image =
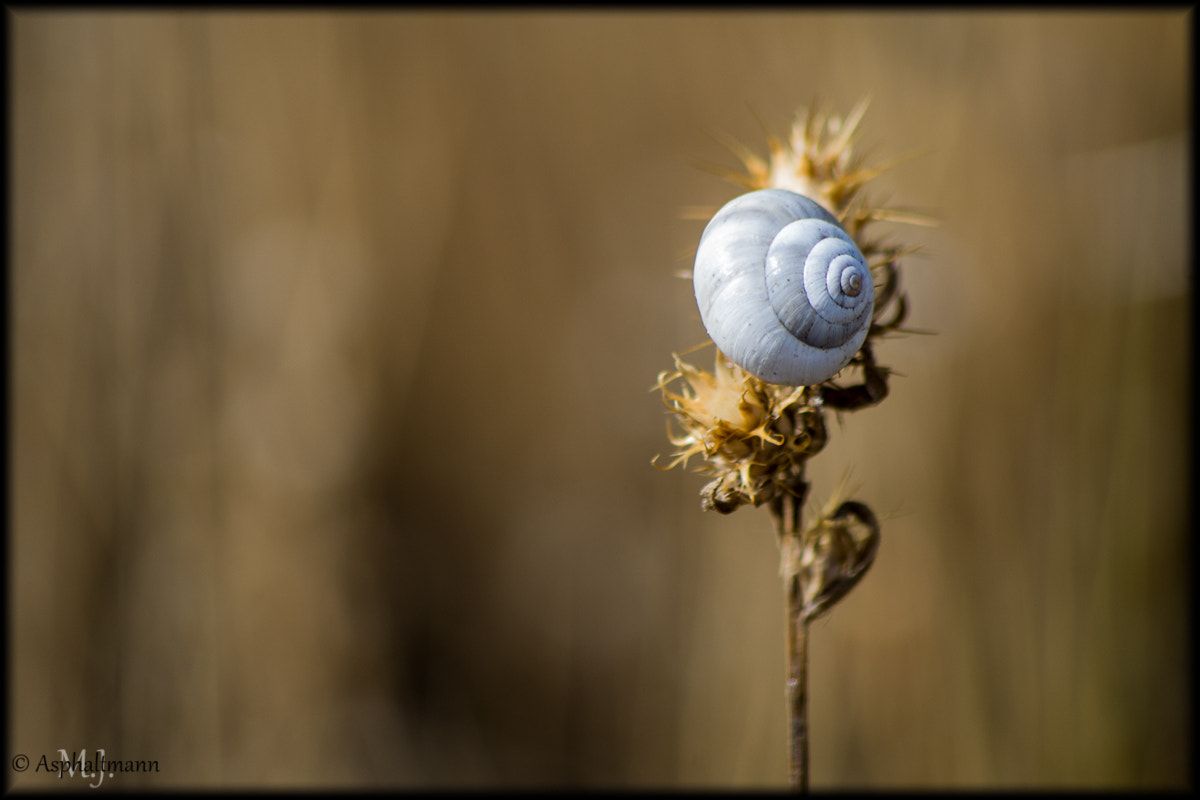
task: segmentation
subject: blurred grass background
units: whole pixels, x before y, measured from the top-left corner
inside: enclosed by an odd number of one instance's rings
[[[898,376],[885,404],[831,422],[831,443],[813,463],[811,503],[821,506],[849,468],[857,496],[888,517],[873,573],[812,633],[812,787],[1182,787],[1190,782],[1189,524],[1191,12],[1103,13],[43,13],[11,12],[11,742],[14,753],[105,748],[110,758],[159,760],[159,775],[117,777],[127,787],[632,787],[786,785],[782,587],[768,512],[701,513],[698,475],[653,470],[650,458],[670,451],[655,380],[676,352],[705,341],[688,283],[681,280],[703,225],[680,217],[685,205],[721,205],[740,191],[694,165],[737,166],[710,131],[766,151],[760,123],[782,136],[803,104],[841,113],[871,95],[857,151],[877,159],[926,150],[867,187],[871,198],[936,214],[940,228],[887,227],[894,240],[924,247],[902,265],[914,327],[938,332],[888,341],[876,353]],[[57,780],[9,770],[10,786],[51,787]]]

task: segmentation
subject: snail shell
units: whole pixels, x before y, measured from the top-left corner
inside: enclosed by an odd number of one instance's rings
[[[864,257],[834,216],[813,200],[786,190],[766,189],[743,195],[726,204],[708,223],[698,246],[693,274],[695,294],[704,327],[719,349],[736,364],[767,383],[812,386],[836,375],[860,349],[871,324],[874,295],[872,275]]]

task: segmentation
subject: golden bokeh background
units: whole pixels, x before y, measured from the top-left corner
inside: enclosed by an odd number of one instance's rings
[[[886,223],[889,238],[924,248],[902,263],[913,327],[937,332],[885,341],[876,356],[899,373],[883,405],[831,420],[831,443],[811,464],[813,506],[822,505],[849,469],[855,494],[886,518],[879,558],[861,585],[811,633],[812,787],[1182,787],[1190,781],[1189,565],[1191,12],[1041,13],[43,13],[10,11],[11,129],[10,404],[11,756],[104,748],[109,758],[157,760],[159,773],[113,777],[127,787],[782,787],[787,784],[782,592],[768,511],[703,514],[694,472],[654,470],[651,457],[668,453],[667,416],[653,385],[676,353],[705,341],[688,283],[681,280],[703,226],[681,209],[722,204],[741,191],[695,164],[738,165],[717,139],[727,135],[765,154],[764,127],[782,136],[804,104],[843,114],[869,94],[857,152],[875,159],[924,152],[867,186],[872,199],[936,215],[937,229]],[[54,788],[59,778],[9,768],[9,786]]]

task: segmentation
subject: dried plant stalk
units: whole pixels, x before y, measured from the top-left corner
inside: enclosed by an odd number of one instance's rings
[[[876,288],[874,309],[866,341],[838,377],[857,372],[862,380],[845,385],[832,379],[814,386],[783,386],[764,382],[717,353],[711,374],[674,356],[675,370],[661,373],[656,387],[683,432],[667,436],[676,449],[666,470],[701,458],[696,470],[713,478],[701,491],[702,508],[728,514],[744,505],[769,506],[779,543],[787,618],[787,694],[789,714],[789,774],[793,790],[808,790],[807,665],[809,623],[834,607],[861,579],[875,558],[880,538],[878,519],[865,503],[843,499],[844,484],[811,524],[802,528],[802,511],[808,492],[804,466],[827,444],[826,410],[853,411],[877,404],[887,396],[890,370],[875,363],[874,345],[887,334],[902,332],[908,304],[900,286],[898,258],[914,251],[868,237],[867,228],[880,219],[926,224],[931,221],[911,212],[871,206],[861,195],[863,185],[892,165],[864,167],[852,158],[852,141],[867,104],[864,100],[843,119],[802,111],[786,143],[769,136],[769,158],[764,160],[737,143],[729,145],[744,163],[745,172],[714,170],[748,190],[784,188],[815,200],[836,216],[868,261]],[[681,380],[682,390],[670,388]]]

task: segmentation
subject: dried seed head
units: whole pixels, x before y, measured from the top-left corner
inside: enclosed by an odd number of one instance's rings
[[[697,470],[717,476],[702,492],[705,507],[727,513],[744,504],[760,505],[789,490],[802,472],[804,462],[824,446],[827,435],[815,387],[787,387],[764,383],[718,354],[712,374],[692,366],[675,357],[676,371],[661,374],[658,387],[666,404],[683,428],[682,435],[668,437],[677,450],[666,470],[688,462],[694,455],[704,458]],[[674,392],[669,386],[682,379],[682,390]]]

